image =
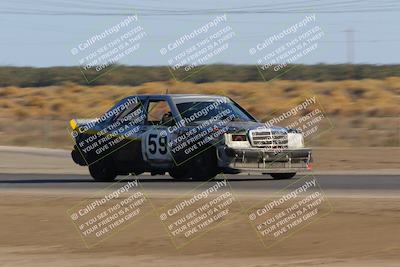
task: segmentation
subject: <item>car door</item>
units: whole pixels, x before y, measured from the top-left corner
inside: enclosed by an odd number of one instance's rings
[[[170,162],[171,160],[168,147],[168,142],[170,137],[168,129],[169,126],[174,123],[174,119],[172,118],[171,107],[169,103],[166,98],[159,98],[155,97],[153,98],[149,98],[147,105],[147,109],[145,125],[146,129],[142,136],[142,148],[143,158],[150,163],[157,163]]]
[[[114,131],[119,133],[113,138],[114,142],[118,141],[118,149],[113,152],[114,163],[117,169],[121,173],[132,173],[130,172],[140,173],[144,171],[145,167],[145,163],[142,156],[142,149],[141,145],[143,132],[144,134],[146,130],[145,119],[147,101],[145,98],[141,98],[137,105],[131,105],[114,119],[114,124],[119,126],[114,129]]]

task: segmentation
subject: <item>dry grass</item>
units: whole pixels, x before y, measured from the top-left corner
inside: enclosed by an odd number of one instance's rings
[[[266,83],[262,82],[239,83],[231,82],[221,82],[197,84],[182,82],[156,82],[146,83],[136,87],[112,86],[100,86],[90,87],[71,84],[38,88],[22,88],[12,87],[0,88],[0,130],[1,144],[24,145],[37,145],[44,140],[53,140],[44,144],[44,146],[64,146],[69,145],[68,137],[64,136],[68,120],[74,117],[96,117],[104,112],[120,99],[126,96],[136,94],[162,94],[166,92],[175,93],[219,94],[231,97],[257,117],[263,119],[269,119],[272,115],[287,111],[305,99],[314,95],[335,127],[312,142],[316,145],[336,145],[349,146],[353,145],[374,146],[399,146],[400,78],[393,77],[382,80],[354,80],[321,82],[305,81],[293,81],[277,80]],[[23,138],[30,135],[29,141]],[[44,125],[43,120],[51,123]]]

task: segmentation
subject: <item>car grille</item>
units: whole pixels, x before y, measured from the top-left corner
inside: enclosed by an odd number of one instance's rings
[[[270,129],[258,129],[254,130],[250,130],[249,134],[250,136],[251,145],[255,147],[260,147],[273,150],[280,149],[287,149],[288,147],[288,137],[287,132],[283,131],[279,131]]]

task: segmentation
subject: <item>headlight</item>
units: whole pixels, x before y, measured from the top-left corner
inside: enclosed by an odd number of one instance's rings
[[[303,134],[299,133],[288,133],[288,148],[290,149],[303,148],[304,146],[304,141]]]
[[[250,144],[247,136],[246,133],[242,132],[238,133],[226,133],[225,136],[225,143],[228,147],[237,148],[250,148],[251,146]]]
[[[232,137],[232,141],[247,141],[247,136],[243,134],[244,135],[240,134],[233,134]]]

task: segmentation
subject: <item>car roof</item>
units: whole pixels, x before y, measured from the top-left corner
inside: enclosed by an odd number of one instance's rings
[[[218,99],[230,100],[228,99],[230,98],[223,96],[219,95],[193,94],[142,94],[138,95],[135,95],[128,98],[138,97],[141,98],[147,97],[151,97],[165,99],[170,98],[172,99],[174,103],[184,103],[188,102],[205,101],[214,101]]]

